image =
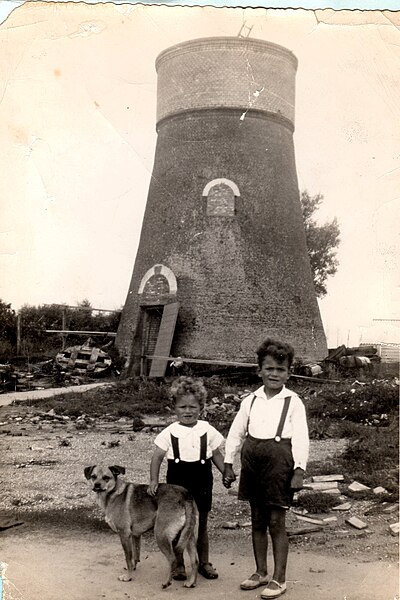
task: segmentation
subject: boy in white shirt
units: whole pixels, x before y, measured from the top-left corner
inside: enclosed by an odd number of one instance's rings
[[[286,592],[286,572],[288,545],[285,522],[286,511],[290,505],[295,491],[302,488],[309,450],[309,439],[305,408],[299,396],[285,387],[294,355],[294,349],[288,344],[267,338],[257,351],[259,372],[264,385],[244,399],[228,433],[225,451],[225,466],[223,480],[225,487],[229,487],[236,478],[232,465],[237,452],[241,447],[241,468],[238,499],[250,501],[252,524],[252,539],[257,572],[241,583],[241,589],[250,590],[268,584],[261,594],[262,599],[276,598]],[[268,529],[272,540],[274,563],[274,572],[271,580],[267,574],[267,535]]]
[[[214,463],[222,474],[224,470],[224,460],[219,448],[225,438],[212,426],[208,422],[198,419],[204,406],[207,395],[206,390],[201,380],[189,377],[181,376],[171,385],[171,394],[175,403],[174,409],[178,420],[165,428],[155,439],[155,448],[151,462],[150,471],[150,484],[147,492],[153,496],[158,489],[160,467],[165,456],[168,460],[167,483],[179,485],[187,489],[192,495],[197,505],[199,512],[199,527],[197,548],[199,559],[199,573],[208,579],[214,579],[218,577],[217,571],[209,561],[209,546],[207,526],[208,514],[211,509],[213,479],[211,463]],[[173,578],[180,580],[186,579],[184,564],[182,556],[176,567]]]

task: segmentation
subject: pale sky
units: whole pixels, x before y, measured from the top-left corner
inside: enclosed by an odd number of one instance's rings
[[[296,84],[296,117],[295,146],[299,188],[325,195],[320,220],[338,217],[341,233],[338,273],[328,281],[328,295],[319,303],[329,346],[367,342],[400,342],[400,322],[377,322],[372,319],[400,319],[399,265],[400,113],[400,13],[322,11],[100,4],[34,3],[18,6],[0,28],[0,154],[2,169],[0,180],[1,223],[0,242],[0,298],[18,308],[25,303],[76,302],[87,297],[95,307],[112,309],[123,306],[131,277],[147,195],[155,148],[156,56],[167,47],[192,38],[238,34],[243,22],[252,27],[251,36],[280,44],[292,50],[299,60]]]

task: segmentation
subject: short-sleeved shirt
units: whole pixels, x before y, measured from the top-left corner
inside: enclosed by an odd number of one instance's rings
[[[200,460],[200,439],[206,432],[207,436],[207,449],[206,458],[211,458],[213,451],[217,449],[223,443],[224,439],[222,435],[211,425],[207,421],[198,420],[196,424],[192,427],[188,427],[180,424],[179,422],[175,422],[168,426],[157,435],[154,442],[159,448],[165,451],[167,459],[173,459],[174,457],[171,440],[171,434],[178,439],[180,459],[186,462],[194,462]]]

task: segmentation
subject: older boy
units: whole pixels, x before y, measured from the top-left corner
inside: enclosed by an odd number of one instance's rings
[[[226,442],[223,482],[226,488],[237,478],[232,467],[235,455],[242,446],[241,469],[238,498],[249,501],[251,509],[253,549],[257,571],[240,584],[241,589],[250,590],[266,585],[260,597],[266,599],[276,598],[286,592],[286,570],[288,551],[288,542],[285,523],[286,511],[291,503],[294,491],[301,489],[309,451],[308,429],[304,405],[297,395],[285,387],[294,354],[293,348],[288,344],[268,338],[257,350],[259,373],[264,385],[243,400],[240,409],[231,426]],[[274,570],[272,580],[267,576],[267,535],[268,529],[272,540],[274,563]]]

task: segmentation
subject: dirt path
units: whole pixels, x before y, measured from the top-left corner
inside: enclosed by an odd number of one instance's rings
[[[105,524],[96,507],[94,498],[83,475],[84,467],[91,464],[119,464],[127,467],[127,478],[137,482],[146,482],[155,433],[125,431],[126,423],[122,418],[118,422],[98,421],[88,429],[78,430],[73,422],[56,419],[35,421],[25,417],[21,407],[0,408],[0,422],[6,418],[0,439],[0,513],[22,520],[25,524],[0,532],[0,561],[6,566],[3,574],[4,600],[117,600],[178,599],[189,596],[195,600],[259,598],[261,590],[253,592],[240,592],[238,583],[254,570],[251,546],[248,506],[226,491],[219,478],[215,478],[213,511],[210,517],[210,535],[212,559],[220,574],[219,580],[209,582],[200,576],[195,590],[186,590],[176,581],[167,591],[161,591],[161,584],[167,569],[164,557],[159,553],[151,536],[144,538],[142,556],[134,581],[123,585],[117,578],[123,567],[123,552],[118,538]],[[287,600],[398,600],[397,539],[388,532],[389,524],[398,520],[397,512],[364,515],[371,502],[352,501],[352,508],[346,515],[337,515],[337,522],[312,535],[296,535],[290,539]],[[315,460],[325,461],[345,448],[344,440],[320,440],[312,442],[311,454]],[[356,531],[344,523],[347,514],[367,519],[368,530]],[[241,522],[240,529],[228,530],[221,527],[221,522],[233,519]],[[295,515],[287,515],[290,526],[298,524]]]
[[[3,574],[4,600],[99,600],[103,598],[114,600],[178,599],[189,597],[198,600],[220,599],[259,598],[262,589],[252,592],[241,592],[238,587],[240,580],[253,571],[253,564],[249,538],[248,554],[244,555],[233,546],[212,556],[220,574],[219,580],[208,581],[199,576],[197,588],[186,591],[179,582],[174,582],[168,590],[161,591],[160,584],[166,572],[166,562],[161,554],[149,548],[153,544],[151,540],[144,540],[142,551],[142,561],[138,567],[134,581],[127,583],[118,582],[117,576],[122,572],[123,556],[118,537],[111,532],[73,532],[66,529],[25,531],[24,526],[2,532],[0,558],[4,565]],[[359,562],[348,558],[344,559],[291,549],[289,559],[287,600],[398,600],[397,565],[385,562]]]
[[[43,399],[70,393],[81,393],[100,387],[111,386],[114,384],[107,382],[100,382],[98,383],[84,384],[84,385],[55,388],[51,388],[40,390],[33,390],[21,392],[15,392],[5,393],[0,395],[0,406],[7,406],[11,404],[15,401],[25,401]]]

